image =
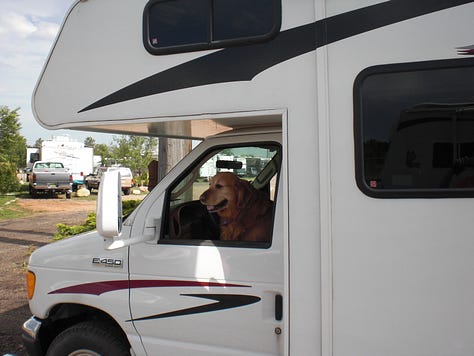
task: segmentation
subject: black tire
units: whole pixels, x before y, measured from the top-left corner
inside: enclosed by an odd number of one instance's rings
[[[66,195],[66,199],[71,199],[72,197],[72,193],[70,192],[66,192],[65,195]]]
[[[123,189],[124,196],[125,195],[130,195],[131,193],[131,188],[127,188]]]
[[[52,342],[47,351],[46,356],[83,355],[88,355],[95,356],[99,355],[108,356],[106,355],[123,356],[130,356],[130,348],[128,344],[114,327],[104,323],[96,322],[81,322],[61,332]]]

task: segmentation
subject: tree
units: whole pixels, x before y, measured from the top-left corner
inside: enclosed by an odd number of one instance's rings
[[[138,136],[123,136],[119,137],[114,137],[114,143],[111,150],[111,158],[113,158],[117,164],[131,168],[132,171],[136,177],[138,176],[139,183],[145,183],[148,178],[148,164],[152,161],[154,153],[156,151],[157,143],[157,139],[148,137]]]
[[[42,144],[44,140],[42,138],[38,138],[35,142],[34,147],[39,148],[43,147],[42,146]]]
[[[25,166],[26,148],[26,140],[20,133],[21,126],[18,117],[18,112],[19,108],[12,110],[5,106],[0,106],[0,193],[10,192],[18,190],[19,184],[16,174],[17,168]]]
[[[94,155],[100,156],[101,158],[101,165],[107,165],[107,162],[111,155],[109,146],[105,144],[95,144],[93,148]]]
[[[0,161],[11,163],[15,168],[24,167],[25,165],[26,149],[26,140],[20,133],[21,126],[19,120],[19,116],[18,112],[19,108],[12,110],[5,106],[0,106]]]
[[[159,142],[158,172],[158,181],[160,181],[170,170],[173,167],[186,155],[192,150],[192,141],[185,139],[178,139],[162,137]],[[184,121],[172,126],[176,129],[178,129],[185,135],[191,135],[191,126],[189,122],[184,122]]]
[[[17,178],[15,166],[11,163],[7,162],[0,162],[0,195],[5,193],[18,191],[20,187],[20,184]]]
[[[84,143],[85,147],[90,147],[94,148],[96,144],[96,142],[94,138],[90,136],[89,136],[85,138]]]
[[[159,164],[158,175],[159,182],[170,170],[173,167],[187,154],[191,151],[192,145],[192,141],[184,139],[160,138],[159,145],[159,155],[158,160]]]

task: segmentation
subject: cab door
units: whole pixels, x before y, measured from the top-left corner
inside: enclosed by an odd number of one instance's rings
[[[130,246],[130,291],[131,319],[148,354],[199,355],[283,354],[283,333],[285,329],[284,300],[284,243],[282,175],[280,136],[276,134],[269,134],[249,143],[242,143],[242,137],[233,142],[228,138],[218,140],[209,148],[204,147],[193,154],[194,161],[177,173],[173,172],[162,182],[148,198],[149,202],[142,209],[148,211],[134,222],[133,233],[149,233],[155,221],[157,240]],[[209,186],[208,178],[220,171],[226,171],[252,183],[254,188],[265,192],[273,204],[273,227],[266,242],[223,241],[219,239],[220,223],[219,218],[208,213],[199,201],[199,197]]]

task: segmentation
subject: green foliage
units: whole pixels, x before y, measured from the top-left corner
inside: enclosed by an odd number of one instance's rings
[[[19,122],[18,113],[19,109],[11,110],[5,106],[0,106],[0,193],[15,192],[20,188],[20,185],[16,175],[17,171],[17,168],[25,166],[26,146],[26,139],[20,135],[21,126]]]
[[[104,144],[94,144],[93,148],[94,154],[95,155],[97,155],[101,157],[101,163],[103,166],[107,166],[108,165],[108,161],[110,158],[110,149],[108,145]]]
[[[122,136],[114,139],[114,143],[111,148],[110,157],[115,161],[113,162],[130,168],[140,184],[148,179],[148,164],[152,161],[154,152],[156,152],[157,143],[157,139],[148,137],[138,136]]]
[[[78,234],[93,230],[96,226],[96,213],[91,211],[88,215],[85,222],[81,225],[67,225],[62,223],[56,224],[57,231],[54,235],[53,240],[60,240],[67,237]]]
[[[35,142],[34,147],[41,148],[42,146],[42,144],[44,140],[42,138],[38,138]]]
[[[10,192],[17,192],[20,188],[20,184],[17,178],[16,173],[16,168],[14,164],[9,162],[0,162],[0,194],[4,194]]]
[[[127,216],[132,213],[135,209],[141,202],[141,200],[125,200],[127,201],[122,201],[122,214],[123,216]]]
[[[54,235],[53,240],[57,241],[68,237],[96,229],[96,212],[90,212],[85,222],[81,225],[68,225],[60,223],[56,225],[57,231]],[[128,200],[122,202],[122,206],[123,216],[127,216],[140,204],[141,200]]]
[[[93,137],[89,136],[84,140],[84,146],[86,147],[90,147],[94,148],[96,144],[95,139]]]
[[[5,106],[0,106],[0,162],[8,162],[14,165],[15,168],[24,167],[25,163],[26,149],[26,140],[20,133],[21,126],[19,120],[19,116],[18,112],[19,108],[12,110]]]

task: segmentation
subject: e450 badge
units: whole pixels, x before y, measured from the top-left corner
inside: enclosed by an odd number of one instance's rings
[[[122,259],[118,259],[103,257],[93,257],[92,262],[93,266],[94,265],[109,267],[115,267],[122,268],[123,266],[123,261]]]

